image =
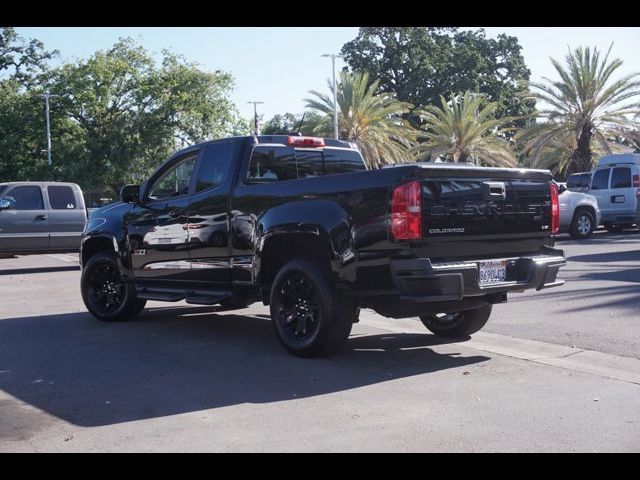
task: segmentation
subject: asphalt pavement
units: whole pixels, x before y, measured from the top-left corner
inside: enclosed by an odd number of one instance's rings
[[[561,238],[557,246],[565,249],[569,263],[561,275],[567,284],[554,290],[511,295],[509,303],[497,306],[486,328],[467,342],[448,343],[428,333],[416,319],[392,320],[364,310],[343,352],[326,359],[301,359],[290,356],[278,345],[268,319],[268,309],[258,304],[239,311],[152,302],[137,321],[112,324],[98,322],[86,312],[79,295],[79,270],[74,255],[37,256],[0,259],[0,451],[599,451],[640,451],[640,233],[631,231],[618,234],[598,233],[586,243]]]

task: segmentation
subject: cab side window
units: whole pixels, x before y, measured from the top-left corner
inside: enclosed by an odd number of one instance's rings
[[[69,209],[76,209],[76,199],[72,188],[68,186],[48,186],[47,191],[51,208],[56,210]]]
[[[604,190],[608,188],[610,169],[604,169],[600,170],[597,170],[594,175],[591,187],[591,190]]]
[[[611,179],[611,188],[615,189],[618,188],[631,188],[632,184],[631,173],[631,169],[627,167],[617,167],[613,169]]]
[[[148,198],[154,200],[176,197],[188,194],[191,180],[197,159],[198,153],[193,153],[184,158],[172,167],[156,180],[149,191]]]
[[[213,144],[207,147],[200,165],[196,185],[196,192],[202,191],[207,189],[214,188],[222,184],[227,177],[230,164],[231,164],[234,144],[228,142],[227,143]]]
[[[44,205],[41,188],[38,186],[16,186],[7,192],[3,197],[3,199],[9,201],[12,209],[19,210],[44,210]]]

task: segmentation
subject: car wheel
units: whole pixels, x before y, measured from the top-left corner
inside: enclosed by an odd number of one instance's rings
[[[449,338],[463,338],[469,336],[483,328],[491,315],[492,307],[491,303],[479,308],[452,313],[446,313],[419,316],[420,319],[427,329],[436,335]]]
[[[591,237],[595,228],[595,220],[592,214],[586,210],[578,210],[574,215],[569,231],[571,236],[576,239],[585,239]]]
[[[353,299],[335,291],[328,279],[326,272],[315,262],[304,259],[297,259],[289,262],[282,267],[276,276],[272,285],[270,299],[270,310],[273,328],[280,342],[287,351],[297,356],[306,357],[316,357],[325,356],[338,350],[347,340],[353,324],[357,318],[357,305]]]
[[[145,307],[147,301],[137,298],[134,283],[125,281],[121,273],[115,254],[111,252],[102,252],[91,257],[84,267],[81,278],[81,292],[83,301],[89,312],[95,317],[103,321],[125,321],[135,318]]]

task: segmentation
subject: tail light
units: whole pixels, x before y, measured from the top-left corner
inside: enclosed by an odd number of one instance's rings
[[[640,188],[640,175],[633,175],[633,187],[638,188]]]
[[[325,147],[325,143],[323,138],[316,137],[298,136],[288,136],[288,145],[296,147],[312,147],[316,148],[321,147]]]
[[[558,233],[559,229],[559,216],[560,212],[559,203],[558,187],[555,183],[551,182],[550,185],[551,211],[551,233],[554,235]]]
[[[421,187],[419,181],[414,181],[398,186],[393,192],[391,206],[390,228],[392,237],[396,240],[403,240],[418,239],[422,238],[422,218],[421,195]]]

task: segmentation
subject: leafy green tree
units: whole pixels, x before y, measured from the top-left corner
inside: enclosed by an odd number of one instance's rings
[[[518,135],[518,140],[524,144],[525,153],[529,155],[533,166],[544,166],[562,174],[591,170],[595,159],[594,153],[607,154],[619,148],[616,138],[627,129],[632,131],[638,126],[632,117],[640,112],[640,73],[632,73],[616,79],[612,77],[622,64],[620,59],[609,60],[611,46],[603,58],[597,48],[592,49],[579,47],[566,55],[564,65],[554,59],[550,59],[560,79],[555,82],[545,77],[544,82],[532,82],[530,95],[545,105],[538,114],[541,121]]]
[[[340,75],[340,81],[337,87],[339,137],[357,144],[370,168],[375,168],[390,163],[408,160],[408,150],[415,140],[415,131],[402,116],[410,110],[411,105],[397,100],[390,94],[376,94],[378,87],[378,80],[369,83],[369,73],[351,73],[343,71]],[[333,93],[332,83],[328,82],[330,94],[326,94],[315,91],[309,91],[315,98],[305,99],[307,107],[321,116],[313,130],[314,134],[332,138],[334,132]]]
[[[299,127],[301,135],[309,135],[313,134],[313,126],[316,125],[319,120],[319,115],[313,112],[309,111],[303,114],[295,115],[292,113],[288,112],[284,114],[277,114],[264,124],[260,132],[265,135],[276,135],[289,134],[297,132]]]
[[[7,78],[17,81],[22,86],[30,86],[34,81],[35,77],[47,68],[47,61],[57,55],[59,51],[45,51],[43,43],[36,39],[26,40],[19,36],[13,27],[0,27],[0,79]]]
[[[439,104],[439,96],[448,96],[450,92],[461,93],[468,90],[483,94],[489,101],[498,103],[495,112],[496,117],[514,117],[519,119],[511,126],[524,126],[527,122],[525,116],[533,112],[536,101],[516,95],[526,88],[521,83],[529,79],[530,71],[526,66],[516,37],[500,35],[495,39],[487,38],[483,28],[476,31],[463,31],[456,28],[424,27],[362,27],[355,39],[345,44],[341,51],[350,70],[370,72],[371,78],[380,78],[378,92],[395,94],[398,100],[412,103],[417,107]],[[413,124],[419,123],[417,117],[411,116]]]
[[[515,166],[517,162],[514,154],[505,136],[508,130],[504,125],[512,121],[510,117],[495,119],[495,113],[499,105],[495,102],[486,102],[482,96],[467,91],[461,96],[452,96],[448,101],[440,96],[441,106],[426,106],[415,112],[423,121],[421,137],[422,143],[413,148],[412,152],[418,158],[429,157],[432,161],[442,157],[448,161],[459,162],[471,162],[479,165],[500,166]]]
[[[69,179],[78,179],[83,186],[92,187],[109,186],[115,193],[123,183],[141,181],[176,149],[208,139],[230,135],[246,129],[229,97],[233,84],[231,75],[221,72],[204,72],[181,57],[165,52],[161,66],[157,66],[146,50],[129,39],[124,39],[115,44],[110,50],[97,52],[88,59],[68,64],[52,71],[49,76],[48,89],[59,96],[57,108],[76,124],[80,132],[73,158],[58,158],[60,174]]]

